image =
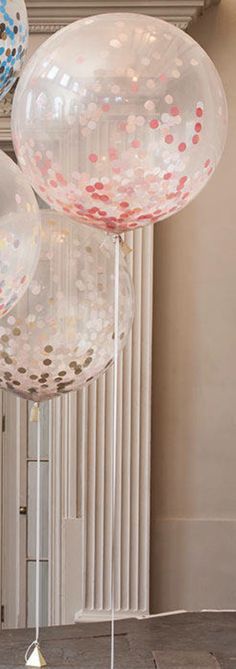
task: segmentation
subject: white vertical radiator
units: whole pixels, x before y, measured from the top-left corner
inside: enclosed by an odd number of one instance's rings
[[[151,410],[151,367],[153,283],[153,226],[127,234],[126,240],[132,251],[127,259],[133,277],[135,289],[135,318],[133,330],[119,364],[118,419],[116,526],[115,605],[117,612],[146,614],[149,609],[149,557],[150,529],[150,432]],[[78,609],[76,619],[100,612],[105,615],[111,608],[111,532],[112,525],[111,484],[112,477],[111,462],[113,405],[113,369],[111,369],[78,397],[78,441],[77,452],[81,454],[82,474],[77,483],[81,488],[81,497],[77,510],[81,515],[82,550],[81,565],[82,582],[81,586],[81,605]]]

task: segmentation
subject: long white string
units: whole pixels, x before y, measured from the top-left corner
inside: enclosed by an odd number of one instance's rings
[[[35,611],[36,642],[39,643],[39,621],[40,599],[40,519],[40,505],[41,501],[40,488],[40,481],[41,465],[40,461],[41,457],[41,441],[40,418],[40,409],[38,408],[37,435],[37,491],[36,514],[36,588]]]
[[[119,236],[116,234],[115,241],[115,252],[114,275],[114,376],[113,399],[113,433],[112,464],[112,540],[111,563],[111,661],[110,668],[114,669],[115,663],[115,550],[116,528],[116,488],[117,478],[116,474],[117,454],[117,414],[118,392],[118,366],[119,344],[119,265],[120,243]]]
[[[41,498],[40,483],[41,451],[41,442],[40,419],[40,410],[39,405],[34,404],[32,411],[36,410],[37,419],[35,420],[36,424],[37,434],[37,456],[36,465],[37,469],[36,496],[36,577],[35,616],[35,640],[31,643],[26,652],[25,657],[26,663],[30,654],[30,650],[39,645],[39,624],[40,602],[40,514]]]

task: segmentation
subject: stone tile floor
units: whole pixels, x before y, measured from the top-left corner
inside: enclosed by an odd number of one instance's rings
[[[190,613],[139,620],[124,620],[116,623],[116,646],[115,669],[152,669],[156,666],[160,669],[213,669],[236,669],[236,613],[225,613]],[[41,647],[50,669],[110,669],[110,624],[101,622],[96,624],[87,623],[61,627],[45,628],[41,631]],[[24,655],[27,647],[34,637],[32,630],[8,630],[0,632],[0,669],[18,669],[24,666]]]

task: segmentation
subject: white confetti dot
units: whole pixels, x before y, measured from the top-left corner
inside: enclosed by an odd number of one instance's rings
[[[155,81],[152,79],[148,79],[147,82],[147,84],[146,84],[149,89],[151,89],[155,88]]]
[[[197,66],[199,64],[197,60],[193,58],[192,58],[190,62],[192,66]]]
[[[35,281],[33,281],[30,286],[30,289],[33,295],[37,295],[40,294],[41,290],[41,286],[39,282]]]
[[[15,324],[16,320],[14,316],[9,316],[7,320],[9,324],[9,325],[13,325]]]
[[[167,123],[167,125],[170,119],[170,117],[168,113],[163,113],[161,117],[161,119],[163,123]]]
[[[172,73],[173,78],[177,79],[180,78],[180,74],[179,70],[173,70]]]
[[[147,66],[150,64],[150,59],[146,57],[143,57],[141,60],[142,65]]]
[[[141,127],[142,126],[143,126],[145,122],[145,118],[144,117],[139,115],[139,116],[136,117],[136,125]]]
[[[173,102],[173,97],[170,95],[168,93],[165,97],[165,102],[168,104],[172,104]]]
[[[29,314],[27,318],[26,319],[26,323],[30,324],[35,322],[36,318],[35,314]]]
[[[121,42],[119,40],[115,39],[114,39],[110,41],[110,46],[114,48],[120,48],[121,46]]]
[[[92,130],[96,129],[97,124],[96,123],[95,121],[89,121],[88,126],[89,129]]]
[[[146,101],[144,105],[145,109],[149,111],[153,111],[155,109],[155,105],[153,101],[149,100],[147,101]]]

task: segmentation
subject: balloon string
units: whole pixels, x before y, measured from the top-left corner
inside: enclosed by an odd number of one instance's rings
[[[114,669],[115,655],[115,553],[116,525],[116,490],[117,478],[116,474],[117,452],[117,412],[118,390],[118,365],[119,343],[119,262],[120,242],[118,234],[115,238],[115,250],[114,283],[114,378],[113,401],[113,433],[112,464],[112,540],[111,563],[111,663],[110,668]]]
[[[38,647],[39,645],[39,623],[40,601],[40,508],[41,504],[40,485],[41,450],[41,442],[40,419],[40,411],[39,404],[35,403],[32,408],[30,417],[30,421],[36,423],[37,429],[37,462],[36,460],[37,472],[36,497],[36,574],[35,583],[36,587],[35,606],[35,639],[29,646],[25,655],[25,661],[27,662],[31,648]]]
[[[40,496],[40,473],[41,465],[40,461],[41,457],[41,442],[40,419],[40,411],[38,407],[39,415],[38,414],[37,428],[37,491],[36,514],[36,588],[35,611],[35,616],[36,638],[37,644],[39,641],[39,620],[40,598],[40,505],[41,501]]]

